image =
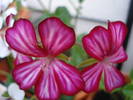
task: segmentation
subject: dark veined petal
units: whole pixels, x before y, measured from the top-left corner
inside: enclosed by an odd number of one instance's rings
[[[126,25],[122,22],[121,21],[117,21],[115,22],[109,22],[108,25],[108,29],[111,35],[112,39],[112,50],[117,51],[122,45],[125,39],[127,33],[127,29]]]
[[[16,50],[16,51],[26,55],[31,56],[39,57],[46,56],[47,54],[44,50],[43,52],[41,48],[39,48],[38,44],[37,46],[36,34],[35,36],[35,31],[31,22],[25,19],[21,19],[17,21],[16,21],[13,27],[8,29],[6,32],[6,39],[8,43],[11,47],[12,48]]]
[[[108,31],[104,28],[100,26],[98,26],[94,28],[88,35],[84,36],[82,40],[84,49],[85,49],[88,54],[93,57],[99,60],[103,60],[103,58],[111,53],[110,50],[111,52],[111,46],[110,35]]]
[[[82,79],[80,74],[77,69],[70,65],[60,60],[57,60],[57,59],[53,61],[53,64],[52,67],[53,65],[52,69],[53,68],[56,75],[56,78],[59,85],[59,90],[60,88],[61,93],[68,95],[73,95],[78,92],[82,89],[83,89],[84,83]]]
[[[67,26],[59,19],[55,17],[50,17],[52,18],[48,18],[43,21],[39,24],[39,31],[43,45],[48,51],[50,55],[56,56],[61,53],[63,52],[72,46],[75,42],[75,34],[73,29]]]
[[[21,63],[29,62],[33,61],[32,58],[19,53],[17,53],[14,63],[16,65],[23,64]]]
[[[28,89],[32,87],[32,85],[34,85],[38,78],[41,70],[41,68],[44,64],[44,61],[40,60],[36,61],[28,62],[15,66],[15,67],[13,71],[13,77],[15,81],[19,84],[20,88],[26,90],[24,89]]]
[[[99,63],[95,64],[84,69],[82,73],[82,77],[85,82],[85,85],[84,90],[87,92],[93,92],[98,90],[100,81],[102,76],[103,68],[103,67],[102,63]]]
[[[60,95],[59,87],[58,86],[55,75],[54,71],[50,68],[45,68],[41,75],[40,75],[39,79],[36,84],[35,87],[35,92],[37,96],[39,99],[40,100],[58,100],[58,99]],[[50,67],[49,65],[48,67]]]
[[[105,64],[104,71],[104,79],[105,87],[107,91],[112,91],[113,89],[118,88],[124,85],[125,84],[125,80],[124,77],[121,72],[116,69],[113,65],[109,65]]]
[[[108,61],[114,63],[121,63],[125,61],[125,59],[126,61],[128,57],[126,53],[123,48],[124,47],[120,47],[117,52],[112,55],[108,57],[107,58]]]
[[[35,88],[36,94],[39,99],[40,100],[58,100],[59,97],[61,93],[68,95],[72,95],[76,93],[82,89],[84,84],[79,72],[73,67],[70,65],[65,63],[65,62],[55,59],[51,61],[47,66],[48,67],[45,67],[41,76],[40,77],[39,82],[38,80],[35,86]]]

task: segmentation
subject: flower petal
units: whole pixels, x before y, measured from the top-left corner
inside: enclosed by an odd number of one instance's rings
[[[14,80],[18,83],[21,89],[27,89],[31,87],[33,86],[31,85],[34,85],[37,80],[39,76],[40,70],[41,72],[41,67],[43,66],[44,62],[42,60],[38,60],[38,61],[27,62],[16,66],[14,70],[13,71],[13,76]]]
[[[6,39],[8,43],[11,47],[12,48],[21,53],[26,55],[38,57],[46,56],[47,55],[46,52],[45,52],[40,48],[39,47],[37,44],[36,35],[35,36],[35,31],[32,24],[31,23],[31,22],[25,19],[21,19],[17,21],[16,21],[13,27],[8,29],[6,33]]]
[[[24,100],[25,92],[23,90],[19,89],[19,86],[15,83],[11,83],[8,88],[8,92],[9,96],[13,98],[13,100]]]
[[[2,0],[0,4],[0,13],[6,9],[8,8],[6,7],[10,6],[8,5],[14,1],[12,0]]]
[[[4,20],[3,19],[0,15],[0,31],[2,29]]]
[[[17,13],[17,8],[15,7],[8,7],[10,8],[6,9],[6,12],[5,10],[3,14],[4,22],[6,20],[7,16],[9,16],[11,14],[16,15]]]
[[[10,53],[10,51],[4,42],[4,41],[0,35],[0,58],[4,58],[8,56]]]
[[[115,51],[117,51],[122,45],[125,39],[127,33],[127,29],[126,25],[122,22],[118,21],[114,22],[109,22],[108,25],[108,30],[110,31],[112,39],[112,47],[114,48],[111,48]]]
[[[106,56],[110,54],[111,48],[110,34],[109,33],[106,29],[100,26],[98,26],[94,28],[88,35],[84,36],[82,40],[84,49],[85,49],[88,54],[93,57],[99,60],[101,60]]]
[[[59,85],[59,87],[61,91],[61,93],[68,95],[73,95],[78,92],[82,89],[83,89],[84,83],[82,79],[80,74],[77,69],[70,65],[65,63],[65,62],[55,59],[57,60],[54,60],[52,64],[53,64],[52,67],[53,65],[52,69],[53,68],[57,78],[56,78]]]
[[[107,91],[111,91],[116,88],[118,88],[124,85],[125,84],[125,80],[124,77],[121,72],[117,70],[114,66],[110,65],[108,65],[106,64],[104,68],[104,77],[105,89],[106,87]]]
[[[0,84],[0,97],[6,92],[7,92],[7,87],[5,86],[1,83]],[[0,99],[0,100],[1,100],[2,99]]]
[[[6,23],[8,27],[12,27],[14,23],[15,19],[14,20],[14,16],[15,15],[11,14],[10,15],[6,17]]]
[[[40,100],[58,100],[58,99],[60,95],[58,84],[57,84],[55,75],[52,69],[46,68],[42,73],[40,76],[40,77],[35,86],[35,92],[37,96],[39,99]]]
[[[103,70],[103,66],[102,63],[98,63],[96,64],[95,64],[84,69],[82,73],[83,80],[85,81],[85,85],[84,90],[87,92],[93,92],[98,90],[99,85]]]
[[[123,47],[120,47],[117,52],[112,55],[108,57],[107,58],[109,62],[116,63],[121,63],[125,61],[125,59],[126,61],[128,57],[126,53],[127,52],[125,52]]]
[[[18,52],[14,63],[16,65],[18,65],[26,62],[30,62],[33,61],[32,58],[19,53]]]
[[[68,49],[69,48],[74,44],[75,40],[75,34],[73,29],[67,26],[59,19],[55,17],[50,17],[52,18],[48,18],[43,21],[39,24],[39,31],[43,45],[48,51],[50,55],[56,56],[61,53]]]

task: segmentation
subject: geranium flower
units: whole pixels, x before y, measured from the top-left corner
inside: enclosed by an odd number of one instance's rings
[[[109,22],[108,25],[108,29],[103,28],[105,27],[99,26],[95,27],[88,35],[84,36],[82,40],[84,49],[89,55],[98,60],[99,61],[95,64],[84,69],[82,73],[82,76],[85,82],[85,86],[84,90],[87,92],[90,92],[98,90],[100,79],[101,81],[101,78],[103,73],[105,87],[107,91],[110,91],[114,89],[124,85],[125,84],[125,80],[123,74],[119,71],[117,70],[115,66],[117,63],[121,63],[127,60],[127,55],[124,50],[122,45],[124,40],[126,36],[127,29],[125,24],[119,21],[115,21],[117,22]]]
[[[6,39],[11,48],[22,54],[18,54],[15,61],[15,68],[13,72],[13,76],[16,81],[19,85],[21,89],[28,89],[35,85],[35,92],[39,100],[57,100],[59,97],[61,93],[68,95],[72,95],[78,92],[83,86],[83,82],[81,78],[80,73],[72,66],[68,64],[63,61],[56,58],[56,56],[70,48],[75,42],[75,35],[73,29],[65,25],[60,19],[53,17],[47,19],[42,21],[39,25],[39,28],[38,28],[40,36],[42,43],[42,45],[38,45],[35,33],[35,31],[31,22],[25,19],[21,19],[15,22],[14,26],[12,28],[8,29],[6,35]],[[27,56],[38,57],[38,59],[34,60],[30,57]]]

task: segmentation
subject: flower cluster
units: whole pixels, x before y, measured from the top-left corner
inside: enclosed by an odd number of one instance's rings
[[[90,92],[98,90],[100,79],[101,81],[102,73],[104,76],[105,88],[109,91],[113,90],[113,89],[124,85],[125,81],[123,76],[121,72],[117,70],[114,66],[118,63],[120,63],[126,60],[127,56],[122,46],[124,40],[126,35],[126,25],[121,22],[109,22],[108,29],[100,26],[95,27],[89,34],[83,37],[83,46],[85,50],[89,55],[98,60],[97,63],[84,69],[81,73],[73,66],[63,61],[58,59],[57,56],[70,48],[74,45],[76,39],[74,30],[66,25],[59,19],[55,17],[51,17],[44,20],[40,23],[38,28],[41,42],[37,40],[35,31],[31,22],[25,19],[21,19],[15,22],[14,26],[8,29],[6,33],[6,39],[11,48],[18,52],[18,54],[15,60],[15,67],[13,71],[13,76],[15,81],[19,84],[20,88],[25,90],[31,88],[34,84],[35,88],[35,93],[39,100],[58,100],[60,94],[70,95],[74,95],[76,93],[81,90],[85,90],[86,92]],[[33,57],[36,58],[38,59],[33,59]]]

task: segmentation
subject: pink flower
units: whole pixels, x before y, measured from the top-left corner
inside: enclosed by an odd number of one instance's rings
[[[38,45],[38,42],[36,38],[35,31],[31,22],[25,19],[21,19],[15,22],[14,26],[13,27],[8,29],[6,35],[6,39],[11,48],[22,54],[18,54],[15,61],[15,68],[13,72],[13,76],[16,82],[19,84],[20,88],[25,90],[31,88],[34,84],[35,88],[35,92],[39,100],[56,100],[59,98],[60,94],[72,95],[79,91],[83,86],[83,81],[82,81],[80,73],[72,66],[68,64],[63,61],[56,58],[56,56],[70,48],[75,42],[75,34],[72,28],[69,27],[64,24],[60,19],[53,17],[52,17],[45,20],[40,23],[38,28],[40,37],[42,42],[41,46]],[[34,60],[30,57],[27,56],[38,57],[38,59]]]
[[[108,25],[108,29],[103,28],[105,27],[98,26],[93,29],[92,30],[88,35],[84,36],[82,42],[83,42],[83,46],[85,50],[89,55],[98,60],[99,61],[95,64],[84,69],[82,75],[83,78],[85,82],[85,86],[84,90],[87,92],[90,92],[98,90],[99,84],[103,74],[104,78],[104,81],[105,87],[107,91],[111,91],[114,89],[124,85],[125,83],[124,77],[121,72],[116,69],[115,66],[117,63],[121,63],[127,60],[127,55],[124,50],[122,45],[124,40],[126,36],[127,29],[125,24],[119,21],[115,22],[109,22]]]

